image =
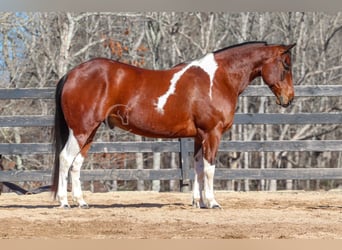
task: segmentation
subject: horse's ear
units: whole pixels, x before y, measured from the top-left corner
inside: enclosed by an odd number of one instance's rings
[[[296,47],[296,43],[293,43],[293,44],[285,46],[284,52],[281,54],[285,54],[288,53],[295,45]]]

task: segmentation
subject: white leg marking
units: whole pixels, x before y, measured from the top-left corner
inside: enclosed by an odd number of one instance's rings
[[[67,198],[67,191],[68,173],[69,169],[72,163],[72,161],[69,161],[65,148],[64,148],[61,153],[60,156],[60,165],[59,180],[57,194],[57,199],[59,200],[61,208],[62,207],[69,207],[68,201]]]
[[[204,178],[204,169],[203,160],[202,149],[200,149],[197,153],[194,158],[194,163],[195,175],[193,189],[193,206],[199,208],[204,208],[205,206],[203,199]]]
[[[75,159],[71,170],[72,188],[72,195],[74,202],[75,202],[80,206],[78,207],[86,208],[88,207],[87,203],[83,200],[83,196],[81,187],[80,176],[80,172],[84,158],[81,154],[78,154]]]
[[[72,164],[74,163],[75,159],[79,153],[80,152],[80,148],[75,137],[74,136],[73,132],[70,128],[69,131],[69,135],[68,140],[65,146],[60,154],[60,166],[59,181],[57,195],[58,200],[60,201],[61,207],[69,207],[69,206],[67,198],[67,186],[68,172]]]
[[[215,165],[211,165],[206,159],[203,159],[204,165],[204,195],[207,205],[208,208],[220,208],[220,206],[216,201],[214,197],[214,181]]]
[[[212,98],[212,94],[213,80],[218,66],[213,53],[209,53],[200,59],[193,61],[186,66],[181,70],[176,73],[175,73],[170,82],[171,82],[170,86],[166,93],[158,98],[158,102],[156,104],[156,108],[159,113],[163,114],[164,112],[164,107],[170,95],[174,94],[176,87],[178,81],[185,72],[190,68],[194,66],[199,67],[209,75],[210,80],[209,97]]]

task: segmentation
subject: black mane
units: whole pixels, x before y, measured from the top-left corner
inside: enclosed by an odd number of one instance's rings
[[[268,45],[267,42],[263,41],[249,41],[251,42],[246,42],[242,43],[229,46],[215,51],[212,53],[217,53],[230,49],[243,46],[247,45],[251,45],[258,44],[267,46]]]

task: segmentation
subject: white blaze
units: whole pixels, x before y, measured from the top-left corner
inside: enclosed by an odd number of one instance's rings
[[[212,89],[214,76],[218,66],[213,53],[209,53],[200,59],[194,61],[190,63],[185,67],[181,70],[174,74],[170,82],[171,83],[169,88],[165,94],[164,94],[158,98],[158,102],[156,103],[157,109],[160,113],[164,113],[164,107],[170,95],[174,94],[176,87],[178,81],[185,72],[190,68],[194,66],[195,67],[199,67],[208,74],[210,80],[209,97],[212,98]]]

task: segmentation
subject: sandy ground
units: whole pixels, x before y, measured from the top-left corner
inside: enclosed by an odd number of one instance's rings
[[[85,192],[85,199],[90,205],[90,209],[80,209],[76,207],[69,209],[56,209],[57,202],[53,201],[49,193],[34,195],[19,196],[13,193],[3,193],[0,197],[0,239],[146,239],[193,239],[197,238],[216,239],[342,239],[342,192],[328,192],[249,192],[245,193],[233,192],[217,192],[215,196],[224,209],[196,209],[191,207],[191,193],[124,192],[100,193]]]

